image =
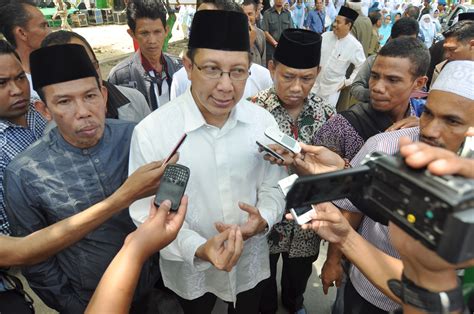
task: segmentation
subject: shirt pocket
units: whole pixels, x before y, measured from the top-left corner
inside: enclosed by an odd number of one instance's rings
[[[342,56],[332,55],[330,58],[330,63],[329,61],[327,72],[332,76],[330,77],[345,76],[348,67],[350,63],[349,59],[346,58]]]

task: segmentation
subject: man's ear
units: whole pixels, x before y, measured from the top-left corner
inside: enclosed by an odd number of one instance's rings
[[[129,28],[128,30],[127,28],[127,33],[128,33],[131,38],[132,36],[132,39],[135,39],[135,36],[133,31]]]
[[[190,81],[192,77],[192,70],[193,64],[189,57],[185,54],[183,57],[183,65],[187,73],[187,76]]]
[[[19,41],[27,42],[28,38],[28,37],[25,31],[22,27],[18,26],[13,29],[13,34],[17,43]]]
[[[104,100],[104,104],[105,112],[107,112],[107,106],[108,92],[107,88],[103,85],[101,85],[100,90]]]
[[[426,76],[421,76],[417,78],[416,77],[415,84],[415,90],[421,90],[426,84],[428,80],[428,77]]]
[[[170,29],[168,25],[166,25],[165,30],[165,39],[167,37],[170,31]]]
[[[53,121],[52,116],[48,108],[44,102],[40,100],[35,100],[33,104],[36,110],[48,121]]]

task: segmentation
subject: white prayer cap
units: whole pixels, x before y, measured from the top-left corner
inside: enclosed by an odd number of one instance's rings
[[[446,64],[442,70],[430,90],[438,90],[453,93],[469,99],[474,101],[474,61],[453,61]]]

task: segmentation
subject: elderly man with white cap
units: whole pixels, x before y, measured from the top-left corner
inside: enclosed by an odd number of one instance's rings
[[[399,153],[399,141],[401,137],[408,137],[413,141],[420,141],[430,145],[444,148],[453,152],[458,152],[464,141],[466,132],[470,126],[474,126],[474,61],[454,61],[447,64],[430,91],[425,109],[419,121],[419,127],[405,129],[378,134],[369,139],[351,162],[351,166],[355,167],[360,165],[365,156],[376,151],[392,154]],[[351,256],[345,254],[355,266],[351,266],[349,273],[349,279],[344,292],[344,313],[387,313],[396,309],[398,305],[387,296],[384,287],[386,283],[380,283],[380,273],[385,272],[385,268],[377,272],[377,264],[374,259],[358,253]],[[390,243],[387,227],[380,224],[365,216],[357,230],[363,238],[390,256],[399,258],[399,254]],[[348,200],[334,201],[338,208],[350,211],[360,212]],[[310,158],[306,158],[302,161],[295,159],[299,163],[310,163]],[[333,207],[331,203],[326,203],[324,207]],[[334,160],[330,164],[337,164]]]

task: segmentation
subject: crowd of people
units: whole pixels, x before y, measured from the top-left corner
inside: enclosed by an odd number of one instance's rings
[[[286,312],[301,314],[320,311],[304,306],[304,296],[316,259],[326,258],[320,276],[324,293],[336,285],[337,295],[331,310],[334,314],[421,313],[468,313],[474,309],[462,300],[462,285],[457,272],[474,266],[474,258],[457,265],[449,263],[391,223],[387,227],[373,220],[347,199],[317,204],[309,222],[301,226],[285,210],[285,198],[277,182],[291,174],[312,175],[358,167],[369,153],[401,154],[412,168],[426,167],[435,175],[453,174],[474,179],[474,160],[458,156],[467,136],[474,136],[474,17],[472,13],[461,13],[455,24],[442,31],[436,19],[445,7],[440,3],[403,3],[325,0],[287,2],[276,0],[267,10],[263,1],[204,0],[194,9],[182,6],[177,20],[188,38],[188,49],[182,59],[162,51],[170,30],[170,5],[158,0],[129,0],[126,9],[128,32],[140,49],[114,67],[104,80],[96,55],[87,40],[73,31],[51,31],[41,12],[31,0],[0,0],[0,67],[0,268],[0,301],[0,313],[31,313],[33,306],[8,266],[19,266],[30,287],[46,305],[62,313],[211,313],[218,299],[226,303],[228,313],[278,313],[279,298]],[[153,200],[166,166],[177,163],[189,167],[191,174],[178,210],[172,212],[170,200],[155,206]],[[264,135],[268,128],[278,129],[299,143],[301,153],[285,150]],[[269,146],[281,159],[259,150],[256,141]],[[321,239],[330,242],[327,256],[319,256]],[[184,133],[188,135],[177,153],[167,158]],[[276,271],[281,256],[281,279]],[[281,296],[276,282],[281,281]]]

